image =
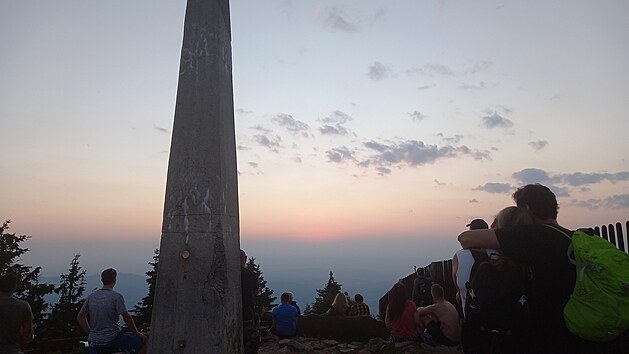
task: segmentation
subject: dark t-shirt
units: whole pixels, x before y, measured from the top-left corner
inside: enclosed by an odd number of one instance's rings
[[[29,304],[25,301],[11,297],[7,299],[0,299],[0,353],[15,353],[20,352],[20,346],[22,341],[22,337],[20,332],[24,322],[33,320],[33,315]]]
[[[255,300],[259,287],[259,280],[257,275],[252,271],[244,267],[241,267],[241,277],[242,299],[242,309],[243,315],[242,319],[245,321],[254,319],[255,305]]]
[[[532,277],[526,287],[529,308],[531,312],[532,324],[530,345],[532,346],[531,352],[540,353],[584,353],[591,352],[590,346],[584,341],[569,332],[565,325],[563,317],[563,309],[574,289],[576,274],[575,266],[570,263],[566,253],[571,240],[562,233],[545,225],[527,225],[495,230],[501,250],[504,255],[521,264],[527,265],[531,268]]]

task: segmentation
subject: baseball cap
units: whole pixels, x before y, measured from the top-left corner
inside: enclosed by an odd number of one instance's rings
[[[470,223],[466,225],[470,230],[483,229],[488,229],[489,227],[487,223],[482,219],[475,219],[470,222]]]

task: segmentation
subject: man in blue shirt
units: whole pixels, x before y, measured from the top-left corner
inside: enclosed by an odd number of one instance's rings
[[[286,292],[281,295],[281,304],[273,309],[273,328],[276,330],[273,332],[281,338],[291,338],[297,336],[297,325],[296,325],[298,313],[296,308],[290,304],[291,298],[289,293]]]

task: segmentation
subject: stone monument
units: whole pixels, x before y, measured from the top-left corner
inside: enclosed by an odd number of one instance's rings
[[[150,353],[238,353],[242,351],[241,293],[240,286],[238,194],[233,98],[229,0],[187,0],[177,95],[167,180],[157,280],[149,344]]]

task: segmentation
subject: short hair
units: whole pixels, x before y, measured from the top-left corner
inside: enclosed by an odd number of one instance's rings
[[[528,211],[521,207],[510,206],[503,209],[496,215],[492,228],[502,228],[521,225],[529,225],[534,223]]]
[[[117,275],[117,274],[116,270],[112,268],[108,268],[108,269],[103,270],[101,274],[101,280],[103,284],[104,285],[108,285],[114,283],[116,279]]]
[[[433,284],[431,288],[431,295],[432,293],[433,297],[440,298],[444,298],[444,290],[442,286],[438,284]]]
[[[18,279],[17,275],[15,273],[11,272],[7,272],[7,273],[1,276],[0,279],[0,292],[4,292],[5,293],[9,292],[13,292],[17,289]]]
[[[356,294],[354,297],[355,301],[358,303],[362,303],[364,300],[363,296],[360,294]]]
[[[554,193],[547,187],[540,184],[530,184],[517,189],[513,194],[513,198],[517,206],[526,208],[533,217],[539,219],[556,219],[557,217],[559,207]]]
[[[280,298],[282,303],[286,303],[290,302],[291,298],[290,293],[286,292],[285,292],[283,293],[282,293]]]

